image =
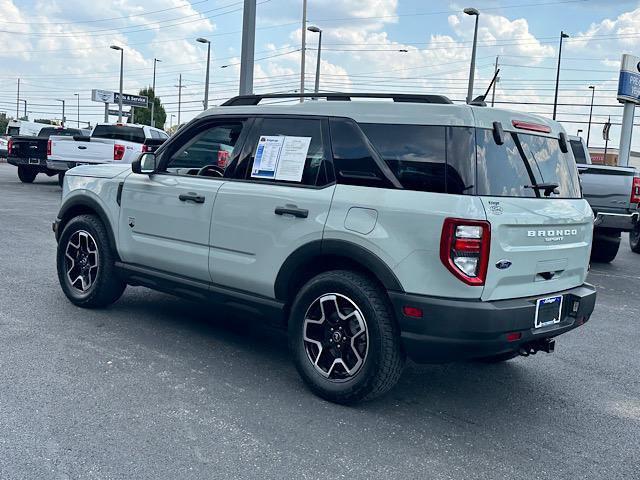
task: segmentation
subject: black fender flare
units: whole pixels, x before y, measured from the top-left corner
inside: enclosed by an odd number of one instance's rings
[[[276,299],[287,300],[289,283],[295,276],[300,268],[324,257],[342,257],[361,266],[372,273],[388,291],[405,292],[397,277],[390,267],[377,255],[364,247],[348,241],[332,239],[314,241],[300,247],[290,254],[281,267],[275,280],[274,291]]]
[[[109,238],[109,242],[112,249],[117,255],[117,244],[111,223],[103,207],[94,198],[87,196],[77,196],[69,199],[61,205],[56,221],[58,225],[56,232],[56,240],[58,240],[65,226],[71,219],[79,214],[83,214],[89,212],[94,213],[99,216],[105,227]]]

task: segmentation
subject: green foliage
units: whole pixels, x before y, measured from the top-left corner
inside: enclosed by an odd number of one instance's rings
[[[134,108],[134,116],[133,123],[139,124],[150,125],[151,113],[151,103],[155,102],[154,118],[155,116],[155,127],[163,129],[166,121],[166,113],[164,107],[162,106],[160,98],[155,96],[153,89],[149,87],[150,88],[141,89],[138,95],[147,96],[149,100],[149,104],[148,108]]]

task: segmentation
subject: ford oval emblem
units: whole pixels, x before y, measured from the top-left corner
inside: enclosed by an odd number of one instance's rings
[[[503,270],[509,268],[512,264],[512,262],[508,260],[504,259],[499,261],[496,263],[496,268]]]

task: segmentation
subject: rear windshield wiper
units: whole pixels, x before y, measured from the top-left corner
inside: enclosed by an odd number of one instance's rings
[[[559,194],[558,190],[559,185],[555,183],[538,183],[534,185],[525,185],[524,188],[528,188],[533,189],[537,191],[543,190],[546,197],[548,197],[552,194]]]

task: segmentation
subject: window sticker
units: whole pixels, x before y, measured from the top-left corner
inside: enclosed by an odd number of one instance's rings
[[[262,178],[286,181],[301,182],[306,160],[312,137],[282,136],[260,136],[251,173],[251,178]]]

